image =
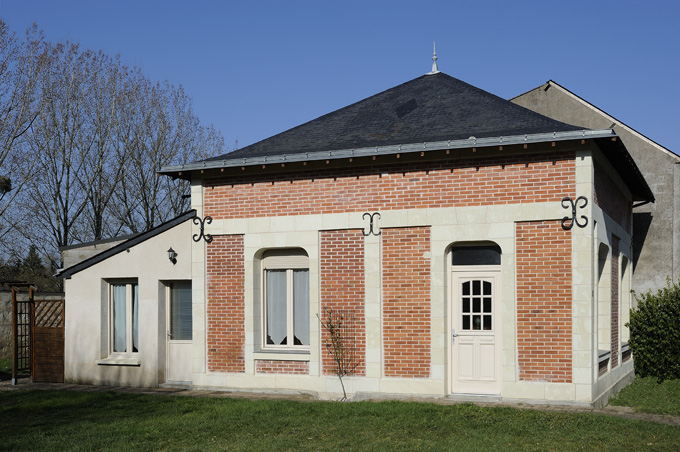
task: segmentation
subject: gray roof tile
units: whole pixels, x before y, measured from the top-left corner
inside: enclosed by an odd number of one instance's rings
[[[466,139],[472,136],[479,138],[579,130],[583,129],[548,118],[443,73],[422,76],[278,134],[230,153],[207,160],[218,160],[358,148],[450,140]]]

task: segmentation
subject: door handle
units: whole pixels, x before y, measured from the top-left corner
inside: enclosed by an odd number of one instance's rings
[[[455,343],[455,338],[459,336],[460,335],[455,333],[455,329],[452,328],[452,343]]]

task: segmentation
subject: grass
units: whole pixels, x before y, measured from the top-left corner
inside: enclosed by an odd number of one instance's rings
[[[66,391],[21,390],[0,392],[0,417],[3,421],[0,450],[15,451],[93,451],[143,451],[292,450],[296,451],[357,450],[457,450],[547,451],[600,450],[680,450],[680,427],[589,413],[547,412],[501,407],[488,408],[468,404],[456,405],[398,402],[362,402],[358,403],[300,402],[219,398],[202,398]]]
[[[610,405],[627,406],[633,407],[638,412],[658,414],[668,414],[680,416],[680,380],[668,380],[658,385],[656,377],[637,378],[614,398],[609,401]]]
[[[11,378],[12,370],[12,362],[10,358],[6,359],[2,358],[1,360],[0,358],[0,381],[4,380],[8,380]]]

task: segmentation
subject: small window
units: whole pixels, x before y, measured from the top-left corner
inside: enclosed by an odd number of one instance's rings
[[[263,341],[265,348],[308,348],[310,343],[309,277],[308,256],[301,250],[278,250],[265,253],[263,257],[264,277],[263,313],[264,333]]]
[[[112,283],[110,286],[110,308],[111,328],[110,351],[113,354],[125,354],[138,353],[139,349],[138,318],[139,307],[138,286],[136,282],[128,283]]]
[[[457,246],[452,248],[452,265],[457,266],[490,265],[501,265],[501,248],[497,245],[473,245],[471,246]]]
[[[174,282],[170,283],[170,320],[169,331],[171,340],[184,340],[188,341],[192,340],[192,302],[191,281],[185,282]]]

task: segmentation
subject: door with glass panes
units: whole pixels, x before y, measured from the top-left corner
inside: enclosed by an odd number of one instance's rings
[[[451,297],[452,309],[451,329],[452,359],[452,392],[468,394],[500,394],[500,319],[499,312],[500,272],[484,272],[476,270],[473,271],[452,271],[452,293]]]
[[[167,291],[167,351],[166,382],[188,384],[192,383],[192,297],[190,281],[176,281],[168,284]]]

